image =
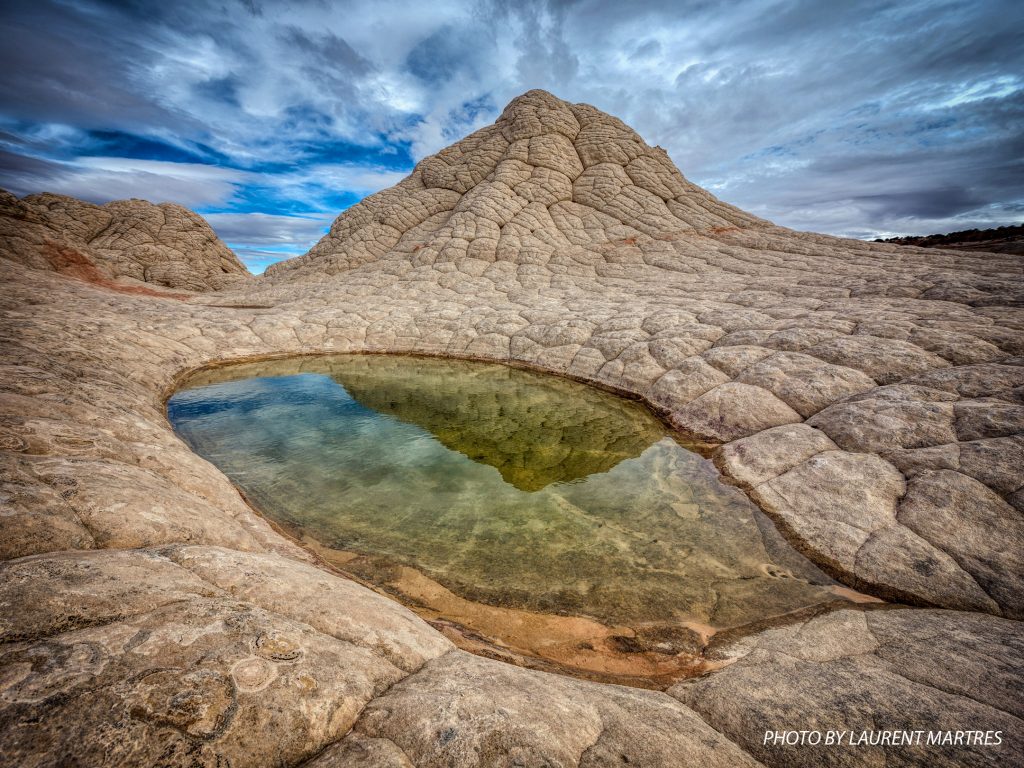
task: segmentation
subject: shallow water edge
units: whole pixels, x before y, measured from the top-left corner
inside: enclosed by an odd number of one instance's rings
[[[605,681],[660,688],[729,663],[715,654],[722,640],[838,608],[878,601],[838,585],[790,547],[763,512],[633,397],[625,401],[587,383],[487,361],[479,365],[429,356],[319,355],[264,358],[244,365],[231,361],[177,377],[182,392],[227,385],[230,391],[195,397],[190,418],[208,431],[184,435],[179,413],[178,434],[226,473],[256,512],[328,567],[405,604],[465,649],[513,663]],[[364,459],[372,453],[378,461],[398,460],[391,470]]]

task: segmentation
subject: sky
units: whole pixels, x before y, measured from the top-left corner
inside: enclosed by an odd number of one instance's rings
[[[621,118],[647,141],[665,148],[685,176],[726,201],[788,227],[859,238],[939,232],[1020,223],[1024,218],[1024,6],[1020,0],[921,1],[624,0],[365,2],[238,0],[120,0],[2,0],[0,15],[0,186],[20,195],[49,190],[99,203],[132,196],[197,209],[255,273],[275,261],[305,252],[343,209],[405,177],[417,161],[496,119],[507,102],[527,89],[542,88],[572,102],[586,102]]]

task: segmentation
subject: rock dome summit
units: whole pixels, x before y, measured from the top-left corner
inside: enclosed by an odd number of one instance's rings
[[[902,729],[1001,732],[1001,744],[893,745],[872,748],[881,763],[930,765],[1020,765],[1024,754],[1024,473],[1024,266],[1018,256],[869,243],[788,230],[729,206],[684,179],[668,157],[613,116],[532,90],[511,102],[496,122],[419,163],[408,178],[344,211],[310,252],[253,278],[199,216],[176,206],[132,201],[96,206],[53,195],[0,198],[0,299],[3,303],[0,472],[0,755],[17,765],[581,766],[860,765],[868,752],[767,744],[765,731]],[[165,402],[185,377],[201,367],[246,359],[344,352],[408,353],[503,362],[566,376],[642,400],[689,440],[700,442],[725,476],[748,493],[796,549],[849,589],[887,601],[794,615],[740,635],[720,634],[704,652],[715,671],[659,691],[613,686],[525,668],[469,653],[405,607],[337,573],[258,516],[221,472],[189,450],[166,421]]]

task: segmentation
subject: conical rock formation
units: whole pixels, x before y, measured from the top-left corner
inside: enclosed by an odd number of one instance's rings
[[[768,224],[721,201],[684,179],[663,149],[649,146],[623,122],[590,106],[569,104],[543,91],[531,91],[511,102],[496,122],[419,163],[410,176],[392,188],[373,195],[339,216],[328,233],[306,256],[269,267],[268,276],[297,272],[336,273],[377,259],[387,253],[404,254],[415,264],[507,261],[519,264],[570,265],[579,261],[605,260],[600,248],[643,241],[642,250],[647,259],[671,258],[674,252],[669,242],[680,234],[706,233]]]

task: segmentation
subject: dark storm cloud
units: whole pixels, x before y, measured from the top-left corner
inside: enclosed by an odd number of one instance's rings
[[[404,65],[409,72],[427,83],[443,83],[452,79],[456,73],[465,72],[476,74],[479,63],[477,37],[484,32],[481,28],[452,25],[446,25],[424,38],[413,47],[406,58]]]
[[[354,75],[366,74],[373,69],[372,65],[352,48],[344,39],[328,31],[311,32],[307,33],[296,27],[290,27],[282,32],[281,37],[285,44],[303,52],[304,66],[308,69],[322,69],[330,73]]]
[[[40,190],[36,188],[37,181],[46,182],[58,179],[64,174],[64,168],[60,164],[0,149],[0,165],[3,169],[12,191],[21,194],[26,194]]]
[[[0,4],[0,125],[0,184],[21,194],[48,189],[99,201],[129,195],[175,200],[213,215],[214,226],[255,264],[305,250],[339,208],[399,179],[421,157],[495,118],[510,98],[537,86],[574,101],[588,101],[633,125],[650,143],[664,146],[686,175],[728,201],[789,226],[856,236],[941,231],[1017,221],[1024,206],[1024,46],[1024,4],[1007,0],[822,3],[818,0],[741,0],[727,5],[707,0],[520,2],[489,0],[430,2],[181,0],[174,2],[71,0],[12,1]]]
[[[193,91],[197,97],[216,103],[226,104],[237,108],[241,106],[239,96],[240,78],[232,74],[227,76],[202,81],[193,86]]]
[[[150,58],[150,51],[145,40],[133,40],[129,35],[113,35],[102,15],[77,13],[49,4],[15,0],[0,6],[0,64],[6,76],[0,80],[0,107],[7,116],[42,123],[52,122],[89,127],[108,127],[116,114],[116,125],[164,125],[181,128],[181,115],[138,87],[130,62]]]

